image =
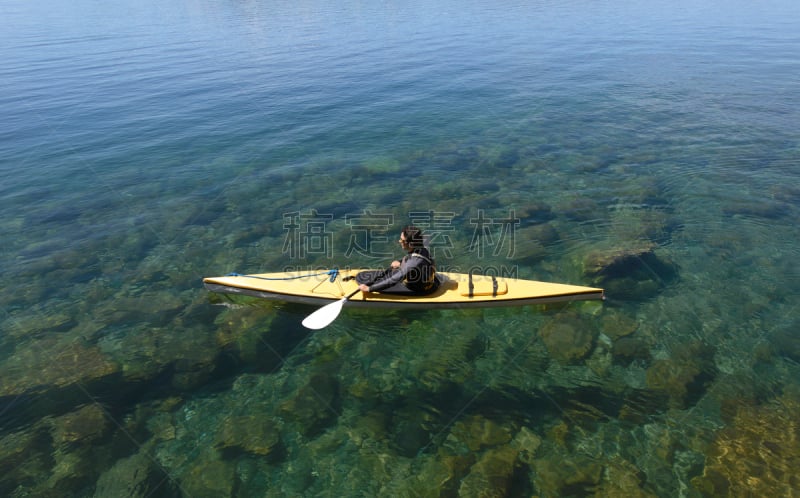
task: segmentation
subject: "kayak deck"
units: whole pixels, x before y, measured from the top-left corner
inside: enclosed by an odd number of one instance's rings
[[[425,295],[406,295],[382,293],[357,293],[346,302],[346,306],[415,309],[508,306],[565,301],[603,299],[603,289],[596,288],[485,275],[437,272],[440,284],[435,292]],[[212,292],[245,295],[261,298],[316,305],[322,305],[341,299],[357,289],[357,282],[351,278],[363,269],[326,270],[320,273],[287,272],[241,275],[234,274],[220,277],[208,277],[203,280],[205,287]]]

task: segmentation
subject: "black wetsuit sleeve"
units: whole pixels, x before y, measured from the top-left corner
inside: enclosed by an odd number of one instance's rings
[[[393,286],[403,281],[408,271],[408,270],[403,263],[400,268],[388,274],[382,279],[369,286],[369,292],[378,292]]]
[[[370,286],[370,292],[378,292],[393,286],[403,281],[409,273],[422,266],[425,262],[422,258],[406,256],[401,263],[400,267],[395,271]]]

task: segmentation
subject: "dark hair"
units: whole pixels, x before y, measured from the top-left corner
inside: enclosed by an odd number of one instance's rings
[[[415,248],[420,248],[424,247],[424,238],[421,229],[412,225],[408,225],[402,228],[402,233],[410,247]]]

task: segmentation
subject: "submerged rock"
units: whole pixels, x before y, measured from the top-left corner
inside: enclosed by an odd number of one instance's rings
[[[499,498],[507,496],[513,484],[516,462],[519,451],[511,446],[505,446],[487,450],[471,468],[469,474],[463,479],[459,488],[459,498],[488,498],[495,497]]]
[[[734,203],[727,204],[722,207],[724,215],[733,216],[760,217],[769,220],[776,220],[789,215],[792,211],[789,205],[782,202],[777,202],[773,200],[761,201],[762,202],[738,200]]]
[[[654,361],[646,373],[646,381],[649,388],[665,393],[669,396],[671,405],[677,408],[685,408],[691,406],[698,401],[716,375],[716,367],[713,361],[713,349],[699,342],[695,342],[673,352],[673,357],[669,359],[661,359]]]
[[[542,496],[588,496],[592,495],[601,481],[603,473],[603,465],[595,460],[582,456],[565,456],[558,458],[551,455],[547,458],[539,458],[534,463],[535,478],[534,483]]]
[[[147,382],[165,373],[170,373],[170,387],[180,390],[187,390],[198,386],[205,382],[216,366],[220,352],[212,333],[198,328],[186,334],[176,334],[173,328],[150,327],[145,325],[135,329],[135,333],[128,333],[123,335],[103,338],[100,342],[100,348],[121,365],[125,381],[129,383]]]
[[[227,461],[211,458],[211,453],[205,453],[203,459],[194,462],[191,468],[180,477],[180,487],[183,492],[183,496],[190,496],[194,498],[212,498],[233,496],[237,481],[235,474],[236,470],[234,461]]]
[[[674,264],[658,256],[655,251],[656,247],[654,243],[646,241],[637,241],[629,246],[589,253],[584,262],[584,275],[592,281],[594,285],[605,288],[607,295],[619,299],[626,299],[642,300],[653,296],[669,282],[675,279],[677,275],[677,269]]]
[[[491,420],[478,415],[470,415],[459,421],[454,424],[451,434],[466,445],[470,451],[477,451],[489,447],[501,445],[509,442],[512,436],[509,428],[499,424]]]
[[[111,428],[110,422],[101,406],[97,402],[80,408],[75,411],[59,417],[54,418],[51,422],[51,432],[54,443],[59,446],[91,443],[103,438]]]
[[[437,427],[439,423],[435,414],[431,411],[419,410],[419,406],[410,404],[399,409],[394,415],[391,421],[391,447],[399,454],[406,457],[414,457],[433,448],[432,439],[438,432]]]
[[[707,453],[703,474],[691,480],[692,486],[706,496],[755,496],[762,497],[795,496],[800,488],[800,476],[797,471],[800,460],[800,426],[797,416],[800,411],[800,401],[786,396],[767,404],[752,406],[740,406],[729,425],[718,432]]]
[[[108,455],[108,447],[103,445],[111,429],[111,424],[100,404],[94,403],[57,417],[45,417],[37,421],[27,429],[0,438],[0,496],[83,496],[85,489],[93,484]]]
[[[613,228],[613,240],[636,241],[642,240],[663,243],[669,241],[673,233],[680,223],[668,210],[647,208],[640,206],[622,206],[612,211],[610,222]]]
[[[559,239],[557,231],[549,224],[540,224],[536,225],[520,228],[515,231],[513,242],[513,254],[509,254],[509,259],[515,262],[530,264],[540,261],[547,256],[547,250],[546,245],[551,244]]]
[[[66,412],[86,403],[87,395],[111,401],[124,397],[127,393],[124,387],[118,385],[120,367],[95,346],[86,345],[80,340],[65,342],[58,337],[49,337],[29,344],[0,364],[0,405],[8,403],[15,406],[13,410],[0,410],[0,425],[8,429],[15,426],[27,425],[49,414]]]
[[[534,223],[542,223],[553,219],[555,216],[552,211],[552,207],[544,202],[531,201],[522,205],[515,210],[515,216],[520,219],[523,224],[526,225]]]
[[[153,458],[142,452],[139,452],[129,457],[120,459],[107,471],[102,474],[97,482],[94,495],[95,498],[116,498],[120,497],[133,498],[162,497],[166,498],[173,497],[177,498],[183,496],[173,481],[155,462]]]
[[[519,457],[521,461],[528,464],[532,463],[537,451],[542,443],[542,439],[536,434],[526,427],[522,427],[515,436],[511,443],[512,446],[519,450]]]
[[[680,408],[688,407],[686,399],[688,395],[690,387],[701,372],[700,368],[696,365],[690,362],[677,361],[665,359],[655,361],[647,371],[647,384],[649,388],[656,390],[663,391],[668,394],[673,405]]]
[[[566,201],[559,205],[557,211],[565,216],[569,220],[582,222],[585,221],[596,220],[607,216],[607,209],[595,200],[585,197],[576,197]]]
[[[273,421],[263,416],[254,416],[226,417],[218,433],[216,446],[225,453],[245,452],[260,456],[268,456],[276,452],[281,444],[280,432]]]
[[[648,241],[639,241],[626,247],[611,248],[607,250],[600,250],[590,253],[586,258],[584,264],[584,274],[593,277],[610,277],[624,272],[628,267],[638,264],[638,260],[647,255],[653,254],[656,244]]]
[[[117,325],[124,327],[132,323],[146,323],[152,327],[167,327],[186,308],[187,304],[185,298],[176,293],[171,289],[167,291],[149,290],[143,282],[118,292],[114,298],[102,301],[94,311],[94,318],[110,326]]]
[[[800,334],[797,333],[800,331],[800,320],[796,320],[790,326],[774,330],[767,334],[767,338],[772,349],[774,349],[775,353],[791,359],[794,361],[800,361]]]
[[[33,310],[29,310],[22,316],[14,316],[12,322],[13,326],[7,332],[9,336],[17,340],[44,337],[55,332],[65,332],[75,327],[78,323],[74,314],[66,311]]]
[[[280,406],[280,411],[285,418],[295,422],[298,426],[299,432],[307,437],[311,437],[319,433],[335,421],[339,415],[339,385],[335,378],[329,375],[315,374],[310,377],[308,383],[300,388],[293,397],[283,402]]]
[[[596,491],[594,496],[608,498],[656,498],[656,495],[642,488],[645,481],[645,476],[643,472],[632,463],[626,460],[617,458],[611,461],[607,466],[605,471],[607,476],[603,483]]]
[[[639,327],[639,323],[634,319],[615,309],[606,309],[601,319],[602,332],[614,341],[622,337],[628,336],[636,332]]]
[[[445,454],[427,458],[423,466],[410,484],[403,483],[402,489],[397,492],[388,493],[387,496],[413,496],[417,497],[436,496],[458,496],[458,491],[462,481],[476,460],[472,453],[464,455],[453,455]]]
[[[10,358],[2,367],[3,374],[0,378],[0,397],[18,395],[33,392],[40,394],[49,390],[61,388],[79,383],[85,386],[115,374],[119,371],[119,367],[106,356],[96,347],[82,344],[77,341],[63,343],[57,339],[48,338],[32,343]]]
[[[541,328],[539,333],[549,353],[560,362],[566,364],[575,362],[584,359],[593,350],[596,335],[593,326],[588,322],[573,314],[564,313],[557,316]]]
[[[43,476],[47,476],[52,466],[51,448],[47,432],[38,428],[11,433],[0,437],[0,496],[12,496],[13,492],[32,487],[38,484]]]
[[[613,358],[616,363],[623,365],[628,365],[637,360],[648,360],[651,358],[650,347],[646,341],[633,337],[623,337],[614,342],[612,349]]]
[[[613,341],[611,347],[611,351],[614,363],[626,366],[637,360],[649,360],[651,356],[650,351],[650,346],[645,339],[634,336],[635,332],[639,329],[639,325],[638,321],[615,309],[610,308],[605,310],[604,314],[601,321],[602,332]]]
[[[263,309],[255,306],[242,305],[233,311],[229,310],[218,315],[215,320],[215,338],[219,348],[229,355],[246,364],[256,364],[263,361],[262,353],[268,340],[265,336],[268,328],[276,313],[265,314]]]

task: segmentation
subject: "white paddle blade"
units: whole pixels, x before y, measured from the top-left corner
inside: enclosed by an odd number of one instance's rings
[[[306,317],[302,322],[302,325],[308,329],[317,330],[324,328],[334,321],[338,317],[347,298],[342,298],[342,299],[324,306]]]

